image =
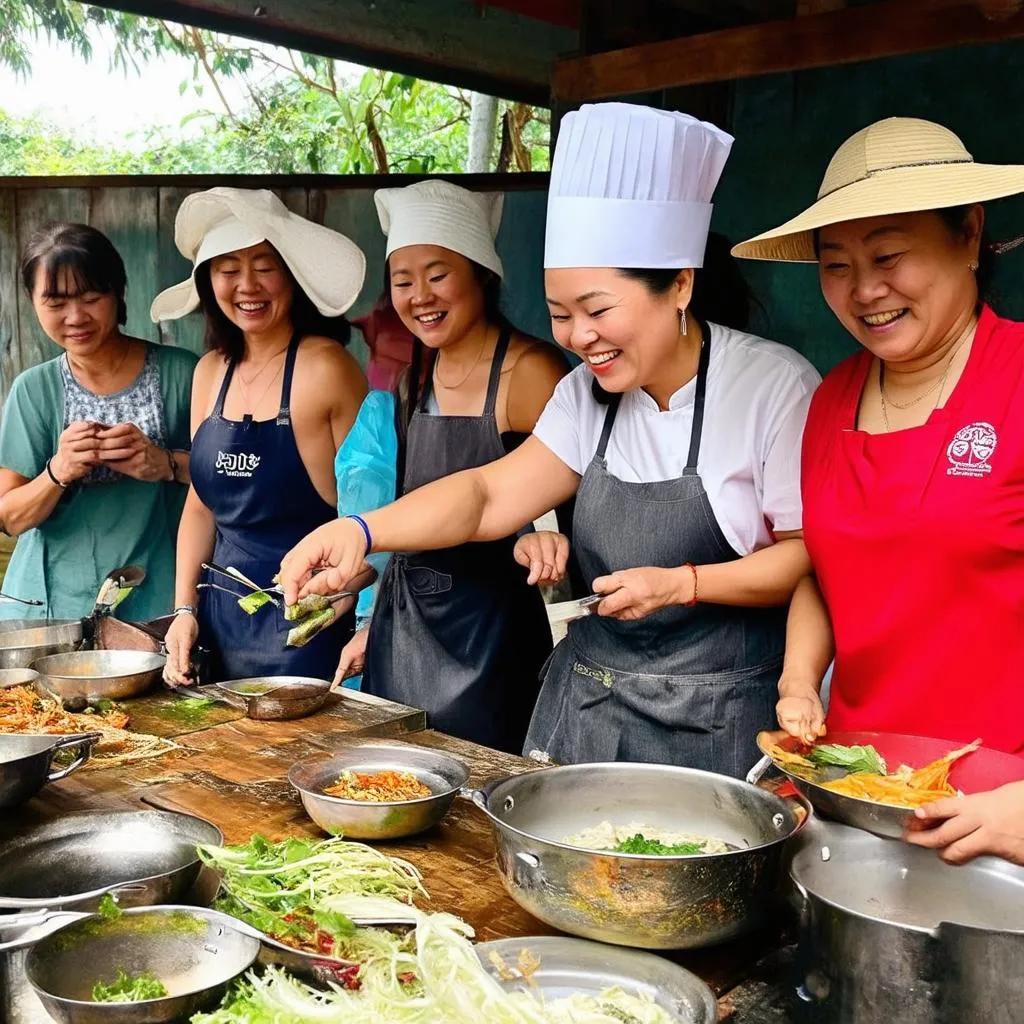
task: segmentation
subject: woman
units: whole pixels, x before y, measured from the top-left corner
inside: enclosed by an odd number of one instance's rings
[[[36,232],[25,247],[20,276],[43,332],[64,351],[56,358],[26,370],[14,380],[0,423],[0,528],[19,538],[3,585],[7,594],[43,602],[34,608],[0,603],[0,618],[77,618],[90,614],[101,583],[109,571],[131,563],[143,566],[148,577],[128,606],[133,618],[144,621],[168,613],[173,599],[175,535],[189,479],[188,404],[195,357],[185,350],[154,344],[126,334],[126,270],[118,252],[106,236],[85,224],[53,223]]]
[[[282,553],[312,528],[335,517],[334,455],[352,424],[367,387],[360,368],[338,341],[339,318],[358,296],[366,268],[362,253],[348,238],[289,212],[272,192],[219,188],[187,197],[177,214],[175,234],[178,249],[195,263],[192,277],[155,298],[152,319],[176,319],[200,305],[205,315],[208,351],[196,369],[192,398],[193,477],[178,536],[175,620],[167,633],[168,660],[164,678],[173,686],[188,681],[190,648],[200,638],[213,652],[212,674],[219,679],[271,675],[299,675],[329,679],[352,628],[351,598],[336,608],[339,620],[302,647],[285,648],[291,625],[272,604],[248,616],[232,595],[210,587],[197,599],[203,562],[236,569],[259,585],[269,587]],[[231,580],[212,576],[209,582],[232,590]]]
[[[560,761],[649,760],[742,774],[756,758],[755,731],[769,724],[783,643],[782,607],[808,564],[802,545],[796,459],[805,408],[818,376],[802,358],[788,349],[700,319],[701,294],[715,295],[715,281],[694,281],[707,241],[711,195],[727,157],[732,137],[686,115],[615,103],[587,106],[563,118],[553,164],[547,223],[545,286],[556,340],[585,360],[559,384],[529,441],[499,461],[443,480],[365,517],[367,531],[350,518],[320,529],[289,554],[282,567],[287,596],[352,577],[368,550],[447,545],[504,536],[575,494],[574,544],[585,576],[604,598],[594,615],[575,622],[549,662],[526,744]],[[311,567],[335,567],[309,582]]]
[[[343,445],[338,461],[340,512],[362,512],[394,499],[396,478],[405,494],[456,471],[488,465],[523,443],[567,368],[557,349],[515,330],[498,310],[502,265],[494,247],[503,197],[473,193],[449,183],[434,180],[376,192],[375,199],[387,243],[387,279],[391,305],[418,342],[398,397],[373,393],[361,410],[358,450]],[[538,687],[537,676],[551,649],[551,633],[541,596],[529,586],[513,557],[514,536],[500,536],[487,544],[446,546],[441,550],[405,552],[390,559],[368,633],[360,631],[342,657],[338,676],[357,670],[365,655],[363,688],[378,696],[423,708],[433,728],[510,752],[520,750]],[[368,456],[395,472],[372,502],[358,502],[357,486]],[[361,471],[348,470],[354,459]]]
[[[977,165],[954,134],[931,122],[895,118],[876,123],[846,140],[828,167],[817,202],[794,220],[736,248],[738,256],[817,261],[824,299],[863,350],[831,371],[813,400],[803,441],[803,489],[806,540],[815,576],[802,581],[791,609],[785,667],[779,686],[778,722],[791,734],[811,740],[825,731],[818,686],[835,648],[828,721],[832,730],[872,730],[940,737],[960,744],[982,736],[985,745],[1010,752],[1024,750],[1024,715],[1020,714],[1020,667],[1024,658],[1024,423],[1018,413],[1024,400],[1024,325],[1000,319],[981,299],[989,251],[983,242],[984,214],[980,201],[1024,191],[1024,168]]]

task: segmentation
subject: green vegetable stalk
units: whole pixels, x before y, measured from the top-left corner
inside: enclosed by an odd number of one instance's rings
[[[334,620],[334,612],[332,608],[328,607],[321,611],[312,613],[295,625],[289,632],[286,639],[286,647],[303,647],[324,629],[332,624]]]
[[[129,975],[122,969],[118,969],[117,979],[109,984],[97,980],[92,990],[92,998],[93,1002],[114,1003],[131,1003],[166,997],[168,993],[164,985],[151,972],[144,972],[134,976]]]
[[[240,598],[237,602],[240,608],[248,614],[253,615],[271,600],[270,596],[266,593],[262,591],[256,591]]]
[[[329,603],[323,595],[311,594],[301,599],[294,604],[284,608],[284,618],[290,622],[299,622],[312,614],[321,612],[330,607]]]

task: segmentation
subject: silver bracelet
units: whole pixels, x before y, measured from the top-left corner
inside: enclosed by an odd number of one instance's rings
[[[172,614],[176,616],[184,614],[189,614],[195,617],[196,613],[196,606],[189,604],[183,604],[185,605],[178,606],[174,608]]]

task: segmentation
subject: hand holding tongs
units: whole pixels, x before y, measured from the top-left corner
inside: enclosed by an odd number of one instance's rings
[[[284,592],[281,584],[273,584],[268,587],[261,587],[233,567],[223,567],[213,563],[203,562],[202,568],[226,577],[249,588],[251,592],[265,594],[276,607],[280,607],[280,599]],[[350,581],[348,588],[333,594],[323,595],[325,601],[330,604],[348,597],[357,596],[359,592],[372,584],[377,579],[377,572],[371,565],[365,570]],[[199,584],[207,587],[228,591],[214,584]]]

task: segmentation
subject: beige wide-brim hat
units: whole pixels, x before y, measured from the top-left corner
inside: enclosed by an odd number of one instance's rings
[[[1024,191],[1024,166],[978,164],[953,132],[936,123],[914,118],[888,118],[862,129],[843,143],[830,161],[814,205],[780,226],[735,246],[731,252],[737,257],[778,261],[818,262],[814,244],[815,229],[857,219],[955,207],[1000,198]]]
[[[158,294],[150,309],[152,322],[177,319],[196,309],[200,301],[195,285],[195,269],[210,259],[267,241],[275,247],[298,284],[322,314],[329,317],[340,316],[352,306],[362,289],[367,264],[362,250],[346,236],[292,213],[272,191],[220,187],[187,196],[180,207],[175,220],[175,243],[181,254],[194,263],[190,278]]]

